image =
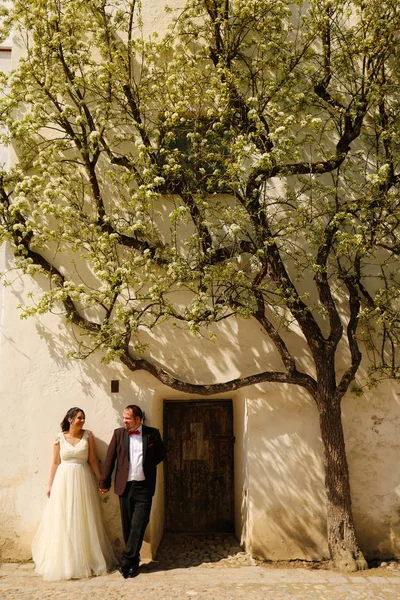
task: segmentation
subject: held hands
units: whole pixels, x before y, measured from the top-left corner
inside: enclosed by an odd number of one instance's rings
[[[103,494],[108,493],[109,489],[108,487],[108,489],[102,488],[100,488],[100,492]]]

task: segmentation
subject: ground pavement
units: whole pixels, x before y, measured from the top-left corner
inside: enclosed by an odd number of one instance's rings
[[[318,565],[297,562],[282,568],[270,563],[263,563],[256,561],[244,553],[234,538],[213,536],[205,538],[191,538],[183,536],[165,538],[161,546],[156,561],[141,566],[139,575],[133,579],[124,580],[117,571],[97,578],[59,582],[46,582],[34,573],[33,563],[17,564],[4,564],[0,566],[0,600],[197,600],[368,600],[372,599],[387,600],[400,600],[400,569],[398,563],[385,563],[368,571],[350,575],[344,575]]]

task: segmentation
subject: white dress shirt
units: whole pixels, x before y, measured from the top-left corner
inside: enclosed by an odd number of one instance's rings
[[[143,469],[143,447],[142,428],[141,424],[138,429],[141,434],[135,434],[129,435],[129,449],[130,455],[129,466],[128,481],[144,481],[145,477]]]

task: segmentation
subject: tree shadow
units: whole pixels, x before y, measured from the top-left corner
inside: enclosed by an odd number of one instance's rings
[[[327,556],[325,513],[325,497],[322,453],[317,410],[312,400],[303,390],[276,384],[262,384],[230,394],[236,404],[246,405],[243,429],[236,443],[240,444],[242,489],[237,500],[242,521],[242,542],[252,555],[274,560],[290,555],[294,558],[316,560]],[[378,556],[390,557],[400,554],[400,481],[397,466],[400,426],[400,398],[390,383],[381,385],[379,393],[367,390],[361,398],[348,394],[343,403],[343,421],[349,463],[355,524],[361,547],[369,559]],[[28,327],[28,335],[37,335],[38,341],[30,340],[30,349],[43,342],[49,351],[49,365],[55,364],[61,376],[78,378],[85,410],[92,411],[89,426],[95,433],[99,456],[102,461],[114,426],[119,422],[124,406],[133,400],[146,410],[149,425],[162,423],[162,416],[155,414],[162,398],[200,398],[175,392],[144,372],[131,373],[123,364],[103,365],[100,356],[90,356],[87,360],[72,362],[66,353],[76,342],[73,328],[56,315],[34,318]],[[243,319],[221,322],[217,343],[205,338],[196,338],[189,332],[171,324],[156,334],[146,334],[143,339],[151,343],[155,364],[164,365],[172,373],[194,383],[215,383],[269,369],[283,369],[280,360],[272,345],[255,322]],[[106,522],[113,523],[114,543],[122,546],[118,502],[115,493],[101,499]],[[312,374],[312,363],[302,336],[294,331],[287,334],[288,345],[293,349],[302,368]],[[25,361],[35,362],[35,356],[27,353],[18,335],[24,325],[4,337],[4,351],[11,352]],[[19,276],[13,289],[15,305],[23,299],[25,278]],[[54,402],[53,389],[43,386],[42,402]],[[114,395],[110,389],[110,379],[120,379],[120,392]],[[102,389],[101,413],[97,412],[96,388]],[[33,402],[31,412],[26,414],[26,426],[28,431],[36,408]],[[41,423],[38,435],[47,434],[48,423]],[[341,357],[338,368],[343,371],[346,360]],[[48,285],[42,279],[37,285]],[[359,377],[362,381],[364,376],[361,370]],[[55,374],[49,370],[49,379]],[[216,325],[209,329],[216,332]]]
[[[248,432],[247,447],[247,478],[246,489],[248,518],[245,547],[253,556],[269,560],[320,560],[329,557],[326,539],[326,523],[324,474],[317,408],[306,392],[284,385],[275,386],[271,389],[264,385],[247,392],[247,424]]]

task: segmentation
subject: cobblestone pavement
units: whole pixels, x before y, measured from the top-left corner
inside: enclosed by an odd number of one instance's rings
[[[240,547],[235,539],[229,536],[211,536],[192,538],[188,536],[172,536],[164,538],[155,561],[141,565],[139,576],[125,581],[117,571],[95,578],[58,582],[46,582],[34,572],[33,563],[0,565],[0,600],[154,600],[270,600],[400,600],[400,569],[396,563],[383,563],[378,567],[365,572],[349,575],[344,575],[329,569],[327,565],[298,562],[278,568],[276,564],[257,561],[248,556]]]

